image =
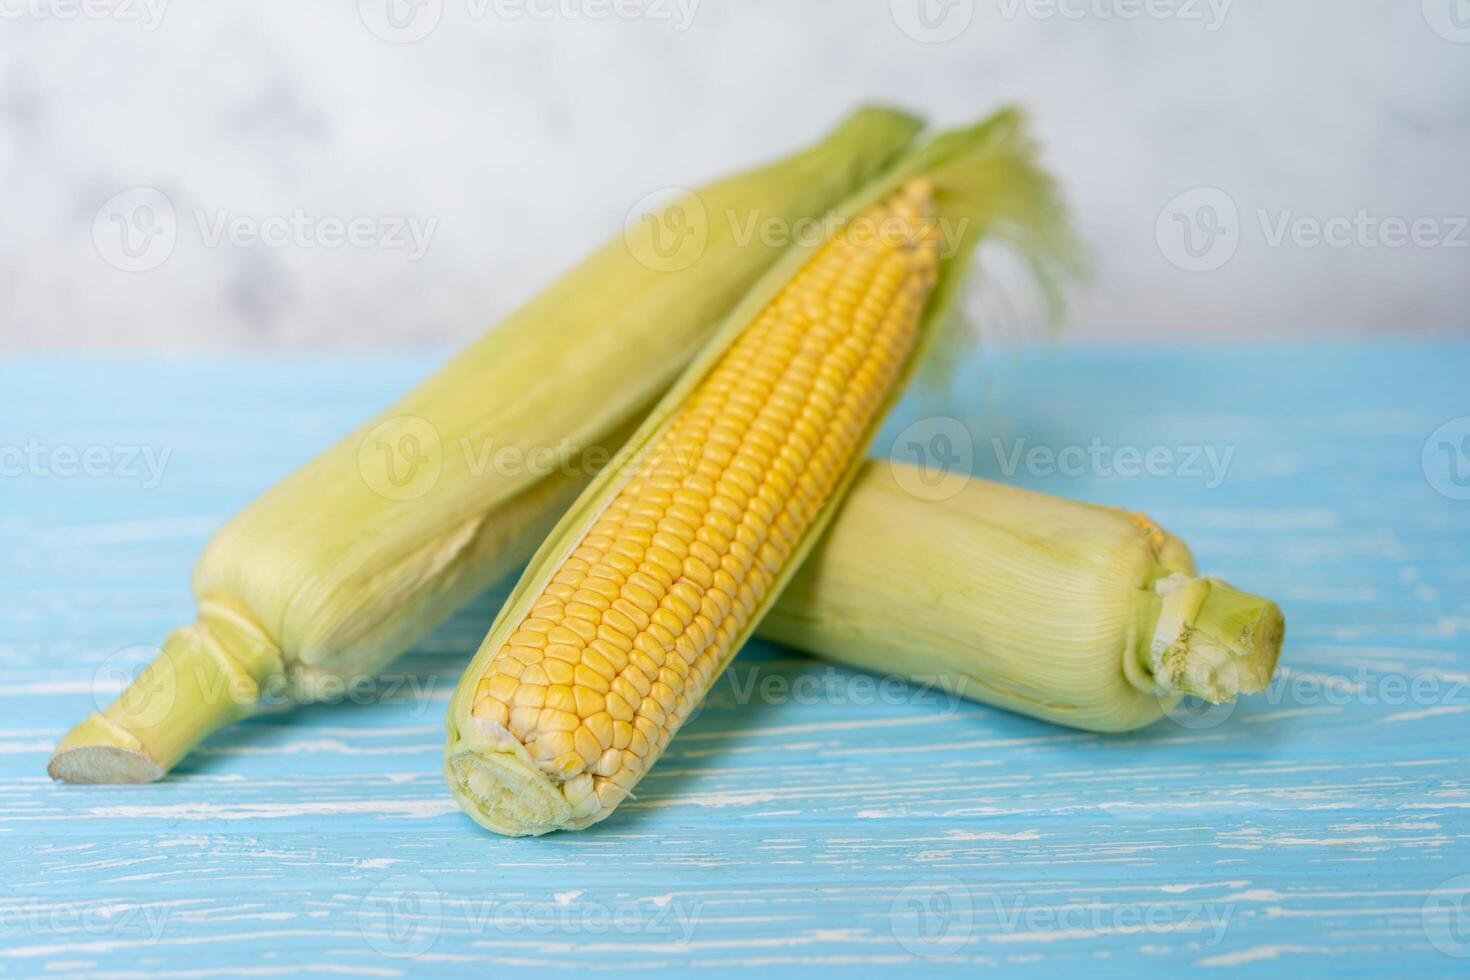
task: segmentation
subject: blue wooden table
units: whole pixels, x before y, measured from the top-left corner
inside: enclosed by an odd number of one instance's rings
[[[299,972],[534,976],[657,969],[720,977],[769,966],[784,974],[971,975],[996,966],[1029,976],[1135,976],[1145,972],[1465,976],[1470,969],[1470,343],[1423,340],[1221,349],[1051,348],[975,361],[940,410],[972,429],[975,474],[1147,511],[1191,542],[1203,569],[1282,602],[1289,634],[1277,685],[1226,713],[1180,715],[1134,736],[1091,736],[917,690],[885,688],[782,649],[753,645],[628,803],[606,822],[584,833],[512,841],[488,836],[458,812],[441,779],[442,716],[450,690],[496,608],[493,595],[460,614],[376,685],[328,705],[267,714],[216,736],[164,783],[134,787],[57,787],[43,773],[54,740],[144,661],[169,628],[193,620],[186,576],[203,541],[229,514],[424,373],[438,357],[18,361],[0,370],[0,974],[172,976]],[[912,397],[888,426],[875,451],[937,405]]]

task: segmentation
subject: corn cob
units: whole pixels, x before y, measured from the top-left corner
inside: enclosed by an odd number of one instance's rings
[[[471,717],[510,747],[523,749],[542,772],[560,779],[565,808],[510,816],[532,832],[609,814],[636,783],[732,654],[734,642],[831,493],[915,341],[920,315],[935,280],[938,242],[924,226],[931,192],[917,182],[872,215],[875,222],[897,217],[905,239],[895,248],[878,240],[831,243],[791,282],[740,338],[669,424],[632,476],[568,556],[477,680]],[[487,771],[471,771],[469,786],[486,785]]]
[[[208,544],[192,575],[199,622],[169,634],[160,655],[109,708],[91,715],[63,738],[48,767],[52,777],[74,782],[139,782],[160,778],[209,732],[255,710],[264,695],[309,702],[330,682],[374,673],[458,606],[517,566],[591,476],[601,449],[616,448],[718,326],[729,309],[785,251],[776,243],[742,240],[732,214],[796,224],[823,214],[891,161],[917,132],[917,120],[888,110],[865,108],[812,148],[780,162],[716,183],[667,207],[711,216],[695,255],[681,253],[674,269],[659,262],[659,221],[634,225],[379,416],[271,489],[224,526]],[[513,450],[524,460],[553,446],[554,465],[487,473],[480,453]]]
[[[632,789],[752,630],[817,536],[860,464],[860,452],[922,345],[931,342],[979,239],[996,217],[975,199],[994,177],[990,155],[1015,121],[1004,119],[942,138],[849,206],[850,224],[812,256],[798,252],[757,288],[631,441],[632,457],[604,472],[567,515],[526,571],[456,690],[447,717],[446,776],[463,807],[488,829],[514,836],[585,827],[606,817]],[[961,229],[947,242],[938,226],[942,216]]]
[[[1185,694],[1218,704],[1267,688],[1280,650],[1285,623],[1275,603],[1237,591],[1219,579],[1199,579],[1188,546],[1145,516],[979,480],[968,480],[954,496],[939,501],[922,499],[904,488],[920,486],[921,471],[893,461],[866,465],[830,528],[761,625],[759,636],[863,669],[906,676],[963,696],[1073,727],[1106,732],[1132,730],[1157,720]]]

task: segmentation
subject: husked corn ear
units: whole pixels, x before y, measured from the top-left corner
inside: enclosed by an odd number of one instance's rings
[[[861,465],[857,455],[902,384],[941,338],[980,242],[1017,249],[1045,292],[1072,264],[1072,239],[1053,184],[1038,166],[1020,114],[1004,110],[974,126],[941,133],[837,208],[838,238],[819,248],[800,243],[733,309],[725,324],[634,434],[619,462],[603,471],[573,504],[521,577],[452,697],[447,714],[446,778],[465,811],[490,830],[516,835],[583,827],[601,819],[627,794],[728,659],[750,635],[828,523]],[[761,466],[747,465],[747,446]]]
[[[930,184],[917,180],[849,226],[848,233],[827,244],[740,335],[650,446],[627,482],[591,525],[476,680],[472,717],[524,752],[559,791],[565,803],[555,823],[526,819],[508,805],[496,830],[522,833],[588,825],[612,812],[645,773],[730,658],[756,609],[861,448],[868,429],[914,346],[924,305],[935,283],[940,239],[933,217]]]

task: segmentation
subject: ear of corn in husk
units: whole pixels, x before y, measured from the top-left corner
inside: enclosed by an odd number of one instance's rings
[[[824,140],[786,160],[727,179],[675,200],[602,248],[391,407],[252,502],[211,539],[193,572],[199,622],[169,634],[158,657],[109,708],[94,713],[65,736],[48,765],[52,777],[74,782],[139,782],[159,778],[215,727],[249,714],[272,689],[284,699],[310,701],[329,682],[376,672],[460,604],[521,563],[603,460],[593,455],[619,445],[734,305],[783,252],[780,243],[741,240],[741,223],[751,216],[792,226],[821,215],[893,160],[920,128],[908,115],[876,108],[860,110]],[[500,467],[492,459],[522,461]]]
[[[1050,202],[1050,186],[1035,168],[1017,116],[1005,112],[979,126],[943,135],[837,209],[843,223],[832,241],[792,251],[732,313],[726,325],[633,436],[622,460],[601,474],[562,519],[512,593],[453,696],[447,717],[446,778],[471,817],[493,831],[517,836],[584,827],[603,819],[627,796],[768,609],[821,532],[860,466],[862,450],[908,375],[951,312],[977,242],[1010,226],[1012,200],[1023,187]]]
[[[897,462],[867,464],[827,532],[761,625],[759,635],[840,662],[889,675],[901,675],[963,696],[1069,726],[1104,732],[1132,730],[1157,720],[1185,694],[1218,704],[1267,688],[1282,644],[1285,623],[1275,602],[1240,592],[1218,579],[1198,578],[1188,546],[1145,516],[976,479],[961,480]]]

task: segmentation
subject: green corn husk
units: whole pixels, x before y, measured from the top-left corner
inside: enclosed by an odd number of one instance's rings
[[[249,714],[271,691],[288,700],[311,701],[322,688],[381,669],[465,600],[514,569],[735,305],[783,252],[779,244],[741,238],[750,217],[796,225],[818,217],[891,162],[921,127],[907,114],[871,107],[857,112],[820,143],[785,160],[709,185],[614,239],[376,418],[282,481],[232,519],[210,540],[193,573],[199,622],[169,634],[160,655],[108,709],[95,712],[64,737],[47,767],[54,778],[74,782],[141,782],[160,778],[211,730]]]
[[[1284,621],[1276,603],[1240,592],[1218,579],[1198,578],[1189,547],[1145,516],[970,478],[942,499],[932,499],[933,475],[898,462],[869,462],[835,520],[760,627],[759,636],[862,669],[915,679],[923,684],[1060,724],[1101,732],[1128,731],[1153,723],[1187,694],[1217,704],[1267,688],[1283,643]]]
[[[494,832],[515,835],[581,828],[604,818],[615,804],[584,813],[564,798],[563,781],[547,772],[503,726],[484,723],[473,715],[477,689],[485,668],[528,614],[561,564],[633,474],[642,457],[738,337],[821,246],[820,241],[793,248],[734,309],[724,325],[624,447],[618,463],[605,469],[570,509],[535,556],[508,599],[456,689],[447,712],[446,777],[459,803],[473,819]],[[984,240],[1017,244],[1048,274],[1066,253],[1065,223],[1050,180],[1037,165],[1019,113],[1004,110],[978,125],[942,134],[834,210],[835,227],[847,223],[915,178],[933,183],[935,211],[946,242],[935,287],[921,315],[918,346],[866,430],[865,445],[912,372],[956,313],[959,296],[977,246]],[[748,623],[720,648],[721,670],[752,632],[822,533],[862,464],[860,456],[842,465],[842,478],[756,602]],[[707,690],[677,690],[677,706],[668,712],[667,732],[674,731]]]

